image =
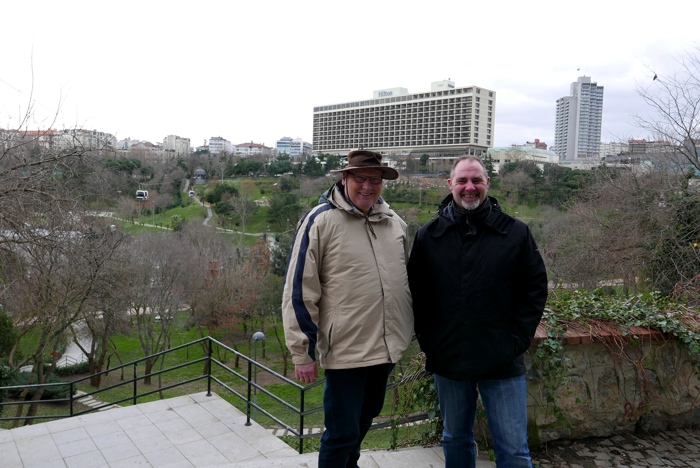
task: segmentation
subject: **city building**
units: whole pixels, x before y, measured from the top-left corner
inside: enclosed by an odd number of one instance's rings
[[[539,149],[547,150],[548,148],[547,144],[545,142],[541,142],[539,139],[535,139],[534,142],[526,142],[525,146],[533,147]]]
[[[492,160],[494,173],[498,174],[502,165],[512,162],[521,161],[533,161],[542,171],[544,163],[555,164],[559,164],[559,157],[554,151],[540,148],[528,142],[526,145],[514,145],[507,147],[489,148],[488,153]],[[539,142],[539,140],[534,141]]]
[[[60,149],[58,145],[58,131],[50,129],[46,130],[28,130],[6,129],[0,129],[0,154],[3,154],[8,149],[21,146],[27,149],[32,150],[36,148],[46,150],[55,150]]]
[[[227,153],[231,154],[233,150],[233,145],[227,140],[219,136],[217,137],[211,137],[209,140],[209,153],[213,155],[221,153]]]
[[[433,157],[449,157],[465,154],[484,155],[494,140],[495,112],[496,95],[494,91],[474,86],[457,88],[451,80],[432,82],[431,91],[411,94],[404,88],[392,88],[374,91],[373,98],[343,103],[314,107],[313,136],[313,154],[326,153],[344,155],[354,149],[366,149],[379,152],[391,158],[406,156],[419,157],[425,153]]]
[[[127,137],[127,138],[120,140],[117,141],[116,148],[117,150],[122,151],[128,150],[130,147],[136,144],[140,143],[140,141]]]
[[[162,146],[164,150],[174,152],[178,156],[185,156],[189,155],[191,151],[190,146],[190,138],[182,138],[178,136],[174,135],[169,135],[164,138]]]
[[[313,148],[312,144],[304,141],[300,138],[293,139],[289,137],[283,137],[276,142],[276,155],[279,156],[286,153],[292,161],[296,161],[303,157],[311,155]]]
[[[585,161],[598,160],[600,156],[600,139],[602,123],[604,86],[598,86],[596,82],[592,82],[590,77],[582,76],[570,86],[570,96],[562,97],[556,101],[555,141],[554,150],[559,156],[561,161]]]
[[[117,146],[117,140],[112,134],[95,130],[89,130],[75,128],[58,130],[54,129],[40,130],[3,130],[0,134],[4,145],[8,146],[18,144],[49,150],[57,151],[77,148],[81,150],[115,150]]]
[[[272,149],[262,144],[252,143],[254,142],[248,142],[250,143],[245,143],[234,145],[233,149],[233,153],[239,155],[243,157],[249,157],[255,155],[261,155],[268,158],[272,156]],[[211,139],[210,141],[210,147],[211,145]]]
[[[112,134],[95,130],[89,130],[73,128],[71,129],[56,130],[56,135],[59,141],[58,146],[65,149],[69,148],[80,147],[84,149],[114,149],[116,146],[116,139]]]
[[[166,150],[160,145],[146,141],[128,139],[121,140],[117,143],[118,153],[121,157],[138,159],[144,162],[151,163],[157,162],[162,163],[173,162],[177,156],[175,152]]]
[[[622,153],[629,151],[629,144],[622,142],[608,142],[610,143],[600,142],[600,154],[601,160],[611,156],[616,156]]]

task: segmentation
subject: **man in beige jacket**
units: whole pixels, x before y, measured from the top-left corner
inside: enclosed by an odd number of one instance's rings
[[[340,172],[342,177],[324,196],[322,202],[306,214],[299,223],[294,238],[286,273],[282,307],[286,341],[294,362],[296,378],[306,383],[314,382],[318,376],[317,360],[325,370],[324,404],[326,429],[321,440],[318,468],[356,467],[360,454],[360,445],[372,422],[382,409],[389,374],[408,346],[413,332],[412,305],[406,270],[408,254],[407,225],[381,198],[383,179],[398,179],[398,171],[381,164],[381,154],[358,149],[349,153],[347,167],[331,172]]]

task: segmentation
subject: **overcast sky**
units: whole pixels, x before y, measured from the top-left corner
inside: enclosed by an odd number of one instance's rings
[[[648,137],[633,124],[632,114],[650,112],[636,93],[636,86],[652,84],[653,74],[672,73],[678,66],[673,60],[700,43],[700,2],[689,0],[498,1],[445,0],[436,2],[379,0],[346,2],[299,0],[243,0],[179,2],[150,0],[109,2],[95,1],[25,1],[4,2],[0,27],[0,128],[16,128],[32,99],[34,115],[30,128],[79,127],[113,133],[116,137],[161,142],[168,133],[190,138],[193,147],[216,135],[237,144],[251,141],[272,147],[283,135],[312,142],[313,107],[371,98],[374,90],[404,86],[411,93],[428,91],[432,82],[450,78],[457,87],[477,86],[496,91],[495,147],[534,141],[535,137],[553,146],[556,99],[568,95],[571,82],[583,74],[604,87],[603,142]]]

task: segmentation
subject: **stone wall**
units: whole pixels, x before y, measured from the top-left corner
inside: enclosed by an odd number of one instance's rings
[[[536,345],[547,336],[540,330],[527,356],[529,437],[532,445],[558,439],[573,439],[596,436],[609,436],[616,433],[663,430],[700,423],[700,366],[692,363],[686,351],[675,341],[657,332],[642,330],[631,336],[622,336],[619,332],[602,338],[591,339],[591,334],[567,333],[563,348],[563,366],[559,370],[543,369],[542,362],[535,359]]]

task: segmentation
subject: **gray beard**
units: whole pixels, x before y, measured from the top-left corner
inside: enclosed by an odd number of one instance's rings
[[[469,203],[464,200],[460,199],[458,200],[458,204],[461,209],[469,211],[477,209],[480,205],[482,201],[477,199],[474,203]]]

